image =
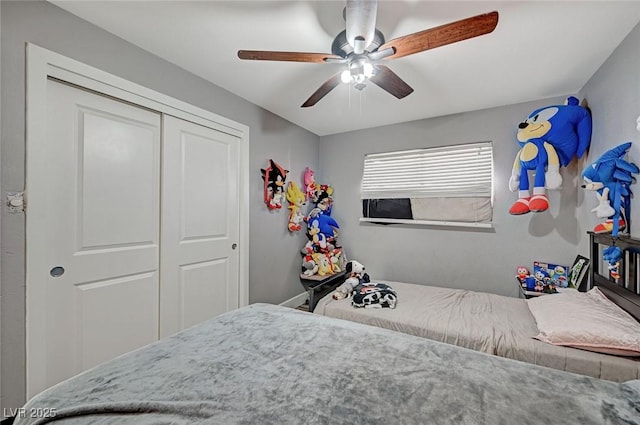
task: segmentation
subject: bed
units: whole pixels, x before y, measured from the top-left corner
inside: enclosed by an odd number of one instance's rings
[[[397,292],[398,303],[396,309],[365,309],[352,307],[349,299],[335,300],[329,295],[321,299],[314,310],[316,314],[349,320],[448,343],[507,358],[598,378],[619,382],[640,378],[640,362],[637,357],[631,357],[599,353],[571,347],[554,345],[535,339],[540,331],[531,309],[537,303],[555,301],[566,294],[545,296],[529,300],[464,290],[386,281],[379,281],[389,285]],[[621,236],[614,242],[625,251],[620,266],[622,278],[617,281],[610,276],[606,267],[598,261],[593,261],[590,271],[591,280],[603,294],[638,320],[640,316],[640,298],[638,294],[640,241]],[[590,233],[591,258],[601,258],[602,248],[612,245],[613,239],[609,236]]]
[[[402,333],[272,305],[254,304],[225,314],[98,366],[42,392],[27,403],[16,418],[15,425],[32,425],[50,423],[69,425],[134,423],[139,424],[334,424],[338,425],[377,424],[474,424],[481,425],[559,423],[566,424],[640,424],[640,380],[618,383],[532,365]]]

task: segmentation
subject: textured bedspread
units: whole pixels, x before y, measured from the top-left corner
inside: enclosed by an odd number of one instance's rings
[[[26,412],[38,407],[56,410],[55,423],[68,424],[260,424],[403,424],[520,424],[640,424],[640,381],[619,384],[527,364],[400,333],[270,305],[257,304],[231,312],[99,366],[43,392],[28,403]],[[44,419],[23,418],[16,420],[17,425],[44,423]]]
[[[640,361],[622,357],[602,354],[566,347],[556,346],[533,339],[538,333],[538,329],[525,300],[480,292],[395,282],[381,281],[392,286],[397,293],[397,305],[395,310],[366,310],[353,308],[348,299],[335,300],[329,295],[318,302],[313,313],[354,321],[461,346],[484,352],[539,365],[618,382],[640,378]],[[561,316],[557,320],[567,320]]]

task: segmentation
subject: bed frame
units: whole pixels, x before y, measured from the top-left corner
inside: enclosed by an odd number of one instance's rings
[[[588,232],[590,236],[590,256],[591,260],[590,281],[591,286],[598,286],[607,297],[640,321],[640,239],[634,239],[628,236],[613,237],[609,234],[599,234]],[[624,251],[620,263],[620,279],[614,279],[609,272],[607,265],[602,258],[602,249],[613,245],[620,247]]]

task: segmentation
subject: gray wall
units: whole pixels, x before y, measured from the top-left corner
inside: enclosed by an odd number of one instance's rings
[[[244,124],[250,127],[250,283],[249,302],[279,303],[302,292],[299,277],[300,260],[297,253],[306,240],[303,234],[289,235],[286,229],[287,210],[269,213],[263,203],[262,182],[259,170],[267,165],[267,159],[272,158],[291,171],[291,176],[299,182],[305,166],[318,167],[319,137],[183,70],[48,3],[42,2],[15,2],[1,1],[1,107],[2,111],[1,146],[1,192],[23,190],[25,171],[25,43],[30,42]],[[2,407],[17,408],[24,402],[25,340],[25,265],[24,261],[25,241],[24,216],[8,214],[2,209],[1,292],[1,382]]]
[[[322,137],[320,148],[320,165],[324,175],[329,176],[336,186],[334,214],[341,227],[341,241],[349,256],[365,264],[370,275],[378,278],[477,290],[512,296],[518,296],[518,289],[514,276],[517,265],[531,266],[534,259],[570,265],[576,256],[578,222],[575,215],[577,165],[575,161],[561,171],[564,178],[562,190],[549,192],[551,207],[547,212],[517,216],[508,215],[508,210],[518,196],[508,190],[508,181],[519,146],[515,138],[518,124],[538,107],[565,102],[565,97],[514,105]],[[494,152],[494,230],[472,230],[448,227],[360,224],[361,206],[359,196],[364,154],[368,153],[493,140]]]
[[[611,148],[628,141],[634,142],[629,152],[629,159],[640,166],[640,133],[636,129],[636,120],[640,113],[640,57],[640,24],[635,27],[582,89],[581,93],[589,102],[593,117],[593,134],[590,152],[585,161],[586,166],[598,159],[603,153]],[[579,233],[579,248],[581,252],[588,253],[588,237],[587,232],[600,222],[594,214],[589,211],[598,204],[595,194],[581,189],[578,198],[577,216],[580,224]],[[640,186],[635,185],[630,189],[637,194],[631,205],[631,236],[640,237]]]

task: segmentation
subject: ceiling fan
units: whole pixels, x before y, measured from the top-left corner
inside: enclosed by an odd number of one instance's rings
[[[346,69],[335,74],[317,89],[301,106],[309,107],[314,105],[342,82],[353,84],[356,89],[361,90],[366,86],[366,81],[371,81],[400,100],[412,93],[413,89],[388,67],[378,62],[384,59],[395,59],[490,33],[494,30],[498,22],[498,12],[496,11],[464,19],[408,35],[402,36],[386,42],[383,34],[376,28],[377,0],[347,0],[344,15],[346,29],[338,34],[332,44],[332,54],[318,53],[243,50],[238,50],[238,58],[246,60],[260,60],[329,63],[346,63]]]

